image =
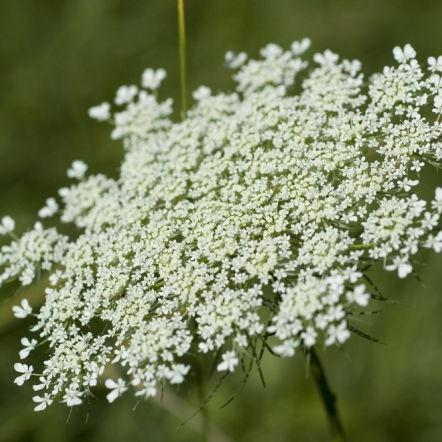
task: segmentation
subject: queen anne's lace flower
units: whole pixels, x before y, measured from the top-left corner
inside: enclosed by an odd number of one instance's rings
[[[190,370],[189,359],[194,352],[219,354],[218,371],[234,371],[242,359],[263,345],[281,356],[292,356],[301,348],[344,343],[350,337],[352,318],[372,301],[371,288],[365,285],[364,272],[375,260],[404,278],[413,271],[414,257],[422,246],[441,252],[440,217],[442,210],[442,188],[438,188],[430,204],[415,194],[421,169],[429,164],[440,167],[442,158],[442,126],[440,122],[440,58],[429,58],[429,72],[422,70],[410,45],[393,49],[397,65],[388,66],[365,83],[359,61],[341,60],[331,51],[313,55],[313,65],[300,58],[311,43],[308,39],[293,43],[289,51],[271,43],[261,51],[263,59],[247,61],[247,55],[227,53],[226,63],[235,70],[236,91],[214,94],[205,86],[194,92],[196,103],[181,123],[171,121],[172,101],[158,102],[157,95],[130,85],[119,88],[115,102],[124,106],[111,116],[107,103],[89,110],[91,117],[113,123],[112,138],[122,138],[126,152],[117,181],[100,175],[86,177],[86,164],[75,161],[67,175],[81,181],[59,191],[61,202],[47,204],[44,215],[52,214],[60,203],[60,220],[77,226],[78,234],[72,239],[40,224],[0,249],[0,284],[18,278],[23,285],[30,284],[42,269],[50,272],[45,302],[35,315],[34,338],[24,338],[20,356],[24,358],[39,345],[47,356],[34,387],[37,412],[44,409],[57,399],[72,407],[82,402],[110,364],[121,378],[106,381],[111,402],[133,385],[137,396],[152,397],[162,383],[181,383]],[[166,74],[162,71],[145,70],[142,87],[150,90],[157,88]],[[29,380],[34,367],[18,363],[17,385]],[[25,300],[13,309],[16,317],[26,317],[33,311]],[[0,233],[9,233],[15,228],[9,218],[2,218]]]

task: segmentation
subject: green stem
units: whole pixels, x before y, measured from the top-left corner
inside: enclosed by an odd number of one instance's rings
[[[204,374],[203,366],[202,361],[198,360],[196,363],[196,371],[197,379],[198,393],[201,409],[201,433],[203,442],[208,442],[209,438],[210,426],[210,422],[209,411],[207,405],[206,392]]]
[[[185,15],[184,0],[177,0],[178,24],[179,50],[180,79],[181,97],[181,115],[182,119],[186,119],[187,107],[187,83],[186,60],[186,42],[185,19]]]
[[[335,442],[345,442],[345,436],[341,420],[339,414],[336,402],[337,401],[336,396],[332,391],[327,380],[324,369],[316,352],[312,347],[309,352],[310,358],[310,372],[319,392],[327,415],[332,439]]]

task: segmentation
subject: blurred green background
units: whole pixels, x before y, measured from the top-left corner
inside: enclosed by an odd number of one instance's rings
[[[178,98],[178,71],[175,0],[0,0],[0,215],[9,214],[17,218],[20,230],[30,225],[45,199],[66,183],[65,170],[73,159],[83,158],[94,172],[103,171],[112,176],[116,176],[122,155],[121,144],[109,140],[109,127],[87,119],[87,107],[112,98],[118,85],[137,83],[144,67],[166,67],[169,75],[160,93]],[[442,442],[442,337],[441,256],[421,254],[420,282],[412,278],[399,281],[393,276],[374,272],[373,277],[380,289],[394,301],[380,305],[383,314],[366,318],[357,326],[386,343],[377,345],[355,336],[344,350],[329,350],[322,354],[330,380],[338,395],[342,416],[350,442]],[[252,54],[269,41],[288,46],[291,41],[308,35],[313,41],[315,50],[333,49],[345,57],[357,57],[363,61],[366,72],[373,72],[390,62],[392,46],[411,42],[422,59],[442,53],[442,1],[337,0],[187,0],[187,12],[190,89],[206,83],[216,90],[231,86],[230,74],[223,67],[223,55],[227,49],[245,50]],[[26,332],[23,324],[11,319],[9,311],[16,298],[2,290],[0,308],[0,442],[116,441],[183,442],[200,440],[198,416],[183,426],[181,421],[199,407],[193,393],[192,381],[161,403],[152,401],[138,404],[130,394],[111,406],[107,404],[102,391],[85,407],[72,410],[56,405],[43,414],[33,414],[30,387],[16,388],[12,366],[18,359],[19,340]],[[210,415],[219,435],[212,440],[248,442],[317,442],[329,440],[325,415],[311,380],[306,377],[305,362],[301,355],[294,360],[264,359],[267,386],[264,390],[255,372],[239,396],[227,408],[219,408],[238,388],[242,380],[239,374],[224,382],[209,403]],[[427,184],[430,188],[442,183],[441,177],[434,174]],[[36,296],[42,290],[37,286],[25,295]]]

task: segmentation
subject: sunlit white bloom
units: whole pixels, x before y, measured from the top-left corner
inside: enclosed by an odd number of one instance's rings
[[[386,264],[385,269],[389,271],[393,271],[397,270],[399,278],[404,278],[409,274],[411,273],[413,269],[411,265],[406,259],[406,258],[400,256],[396,256],[393,260],[392,264],[387,265]]]
[[[71,388],[66,391],[67,392],[63,395],[63,399],[62,402],[66,404],[69,407],[77,406],[82,404],[82,400],[81,397],[82,393],[77,390]]]
[[[442,113],[442,95],[437,95],[434,99],[434,105],[433,112],[437,114],[438,114]]]
[[[344,70],[347,72],[353,77],[354,77],[360,72],[362,65],[362,63],[358,60],[351,60],[344,59],[342,62]]]
[[[335,64],[339,58],[338,55],[327,49],[322,53],[318,53],[314,55],[313,60],[320,65],[325,65],[323,66],[331,65]]]
[[[21,343],[24,347],[19,353],[20,359],[24,359],[28,357],[31,351],[34,350],[37,343],[37,339],[32,339],[30,340],[26,337],[25,337],[21,339]]]
[[[135,393],[135,396],[140,396],[146,399],[153,397],[157,394],[157,389],[154,382],[145,382],[141,388]]]
[[[43,397],[37,396],[35,396],[31,399],[39,405],[35,406],[34,411],[42,411],[44,410],[53,403],[53,400],[48,393],[44,393]]]
[[[409,44],[406,44],[403,48],[399,47],[395,47],[393,50],[393,54],[395,59],[400,63],[404,63],[410,60],[415,58],[416,54],[416,52],[413,47]]]
[[[32,308],[29,303],[27,299],[22,299],[20,303],[20,305],[14,306],[13,305],[12,309],[14,316],[21,319],[26,317],[32,313]]]
[[[229,351],[225,352],[222,356],[222,362],[220,362],[217,366],[217,370],[220,371],[228,371],[233,372],[238,364],[239,360],[234,351]]]
[[[348,292],[347,294],[347,298],[351,303],[355,303],[361,306],[367,306],[370,296],[366,291],[366,289],[364,285],[357,285],[352,292]]]
[[[32,387],[34,391],[40,391],[44,389],[48,389],[50,385],[50,381],[43,376],[40,376],[39,379],[40,384],[34,384]]]
[[[350,333],[345,322],[340,322],[337,326],[333,325],[328,329],[328,336],[326,340],[325,341],[325,345],[328,346],[337,343],[343,344],[349,337]]]
[[[21,375],[15,378],[14,381],[18,386],[22,386],[27,380],[29,380],[33,372],[33,368],[32,366],[20,363],[15,363],[14,366],[15,371],[22,374]]]
[[[74,160],[67,172],[67,176],[70,178],[80,180],[84,177],[88,167],[87,166],[83,161],[79,160]]]
[[[403,188],[406,192],[410,191],[412,187],[417,185],[419,182],[418,180],[414,180],[406,179],[401,183]]]
[[[117,90],[116,96],[114,100],[115,104],[120,105],[126,104],[131,102],[137,94],[138,90],[137,86],[133,85],[128,86],[124,85]]]
[[[435,193],[435,197],[433,201],[432,202],[432,208],[438,212],[440,214],[442,211],[442,187],[438,187],[440,188],[436,188]]]
[[[44,218],[51,217],[58,211],[59,207],[55,199],[53,198],[48,198],[46,201],[46,205],[42,208],[39,210],[38,215],[40,218]]]
[[[94,372],[90,372],[86,374],[83,379],[83,385],[85,385],[89,387],[93,387],[97,385],[98,381],[98,373]]]
[[[414,171],[419,172],[425,164],[424,162],[416,160],[415,159],[412,163],[412,167],[411,165],[410,170]]]
[[[127,389],[126,383],[125,383],[123,379],[120,378],[116,381],[115,381],[111,379],[106,379],[105,384],[106,388],[111,389],[111,392],[107,394],[106,398],[107,398],[108,402],[112,403],[112,402],[123,394]]]
[[[9,216],[5,216],[1,219],[0,224],[0,235],[5,235],[10,233],[14,231],[15,227],[15,221]]]
[[[154,90],[160,88],[161,82],[165,79],[167,74],[165,70],[161,68],[156,70],[148,68],[142,73],[142,85],[144,88]]]
[[[245,52],[241,52],[237,54],[236,54],[232,51],[228,51],[225,55],[225,60],[228,67],[232,69],[236,69],[238,68],[246,62],[247,58],[247,54]]]
[[[195,100],[200,101],[209,97],[210,97],[211,93],[211,89],[206,86],[200,86],[199,88],[194,91],[192,95]]]
[[[293,340],[292,339],[288,339],[288,340],[283,341],[283,343],[273,347],[273,351],[277,354],[283,357],[290,357],[294,356],[296,352],[296,348],[297,348],[299,344]]]
[[[101,121],[105,121],[109,119],[110,117],[110,104],[106,102],[104,102],[99,105],[89,108],[88,113],[89,117],[96,120]]]
[[[279,45],[272,43],[270,43],[260,50],[260,54],[266,59],[271,60],[273,60],[280,56],[283,52],[283,50]]]
[[[292,52],[297,56],[301,55],[309,49],[311,45],[311,40],[308,38],[304,38],[300,41],[296,41],[292,43],[291,48]]]
[[[307,347],[311,347],[315,344],[317,336],[317,333],[313,327],[307,327],[306,331],[301,334],[301,337],[305,346]]]
[[[430,71],[435,72],[442,72],[442,56],[434,57],[432,56],[427,59]]]
[[[167,379],[168,377],[170,383],[173,384],[178,384],[183,382],[185,375],[189,372],[190,368],[190,366],[182,364],[175,364],[171,369],[167,370]]]
[[[441,253],[442,251],[442,231],[440,231],[436,236],[430,235],[427,240],[425,244],[425,247],[433,249],[436,253]]]

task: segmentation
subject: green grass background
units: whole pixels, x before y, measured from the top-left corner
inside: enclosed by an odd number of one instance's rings
[[[93,171],[116,176],[122,155],[122,145],[109,139],[109,127],[87,119],[87,107],[112,98],[118,85],[137,83],[144,67],[166,67],[169,75],[160,94],[179,98],[175,0],[0,0],[0,215],[10,214],[16,218],[20,229],[30,226],[45,199],[66,183],[65,170],[73,159],[83,158]],[[412,278],[399,281],[392,275],[372,274],[378,285],[394,302],[381,304],[382,314],[364,319],[359,326],[386,344],[376,344],[355,336],[343,350],[328,350],[322,355],[331,383],[337,393],[345,427],[351,442],[442,442],[442,257],[426,253],[421,255],[420,282]],[[230,73],[223,68],[223,55],[227,49],[245,50],[252,54],[269,41],[288,46],[293,40],[308,36],[313,39],[313,50],[333,49],[343,56],[360,58],[369,74],[391,61],[391,48],[398,44],[412,43],[422,60],[442,53],[442,2],[438,0],[332,0],[187,0],[187,13],[190,90],[204,83],[217,90],[231,87]],[[10,318],[10,308],[17,298],[11,298],[12,293],[3,290],[0,294],[0,442],[112,442],[116,441],[183,442],[200,440],[197,418],[183,426],[174,414],[178,408],[183,416],[196,410],[198,402],[192,392],[192,379],[178,393],[186,404],[172,407],[152,401],[138,404],[130,394],[111,406],[107,404],[102,390],[87,406],[71,411],[58,404],[43,414],[33,414],[30,387],[18,388],[12,383],[20,338],[26,334],[25,325]],[[232,376],[222,385],[209,404],[211,419],[228,440],[242,442],[319,442],[329,440],[325,416],[311,380],[306,377],[303,357],[287,360],[265,359],[263,364],[268,387],[264,390],[255,372],[240,395],[227,407],[219,409],[243,381],[240,375]],[[441,176],[433,173],[425,185],[429,188],[442,184]],[[38,286],[31,289],[31,296],[37,296],[41,290]]]

